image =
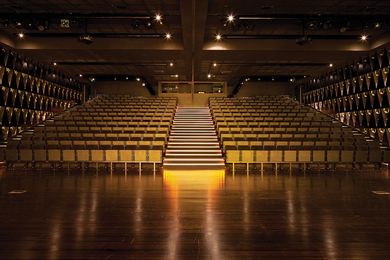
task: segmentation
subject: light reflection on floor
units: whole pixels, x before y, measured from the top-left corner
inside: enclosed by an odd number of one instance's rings
[[[375,194],[371,191],[390,191],[390,182],[388,172],[374,172],[359,174],[343,173],[292,175],[280,173],[276,175],[272,174],[231,175],[221,171],[166,171],[158,175],[89,174],[81,175],[77,173],[65,174],[14,172],[0,174],[0,259],[62,259],[66,258],[79,259],[151,259],[207,259],[268,258],[279,259],[287,257],[314,259],[359,259],[386,258],[390,241],[390,223],[387,218],[390,207],[390,196]],[[7,194],[12,190],[28,190],[23,194]]]

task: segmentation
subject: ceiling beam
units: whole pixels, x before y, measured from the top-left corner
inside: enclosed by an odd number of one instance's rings
[[[192,54],[194,46],[193,45],[193,23],[192,25],[193,19],[193,12],[192,14],[193,2],[194,0],[180,0],[181,25],[182,31],[184,53],[185,75],[185,80],[191,80],[192,74]]]
[[[195,9],[195,17],[193,18],[194,26],[194,66],[195,80],[201,80],[202,75],[200,75],[201,69],[201,62],[202,60],[199,55],[202,50],[204,43],[206,28],[209,1],[205,0],[196,0]]]

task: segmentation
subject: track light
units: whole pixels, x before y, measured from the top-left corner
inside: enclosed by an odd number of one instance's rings
[[[166,33],[165,35],[165,39],[169,39],[168,40],[172,38],[170,37],[172,37],[170,33]]]
[[[157,13],[155,16],[155,20],[161,24],[162,22],[162,15]]]
[[[221,34],[217,34],[215,37],[216,40],[218,41],[222,39],[222,38]]]

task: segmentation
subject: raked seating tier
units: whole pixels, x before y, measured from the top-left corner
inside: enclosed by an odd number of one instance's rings
[[[4,155],[7,162],[38,162],[61,163],[101,162],[140,163],[161,163],[163,153],[176,107],[176,98],[145,98],[126,96],[105,95],[96,98],[81,106],[76,107],[22,134],[8,141],[6,151]]]
[[[328,116],[318,112],[309,107],[303,106],[287,96],[260,96],[262,97],[239,98],[210,98],[209,102],[226,158],[226,163],[325,163],[378,163],[389,160],[389,154],[381,150],[377,142],[363,135],[352,128],[332,119]]]

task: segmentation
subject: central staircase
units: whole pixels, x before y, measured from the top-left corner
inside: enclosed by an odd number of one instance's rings
[[[163,163],[164,168],[214,168],[224,168],[225,164],[212,117],[211,116],[209,107],[178,107],[176,111],[168,142],[166,152]]]

